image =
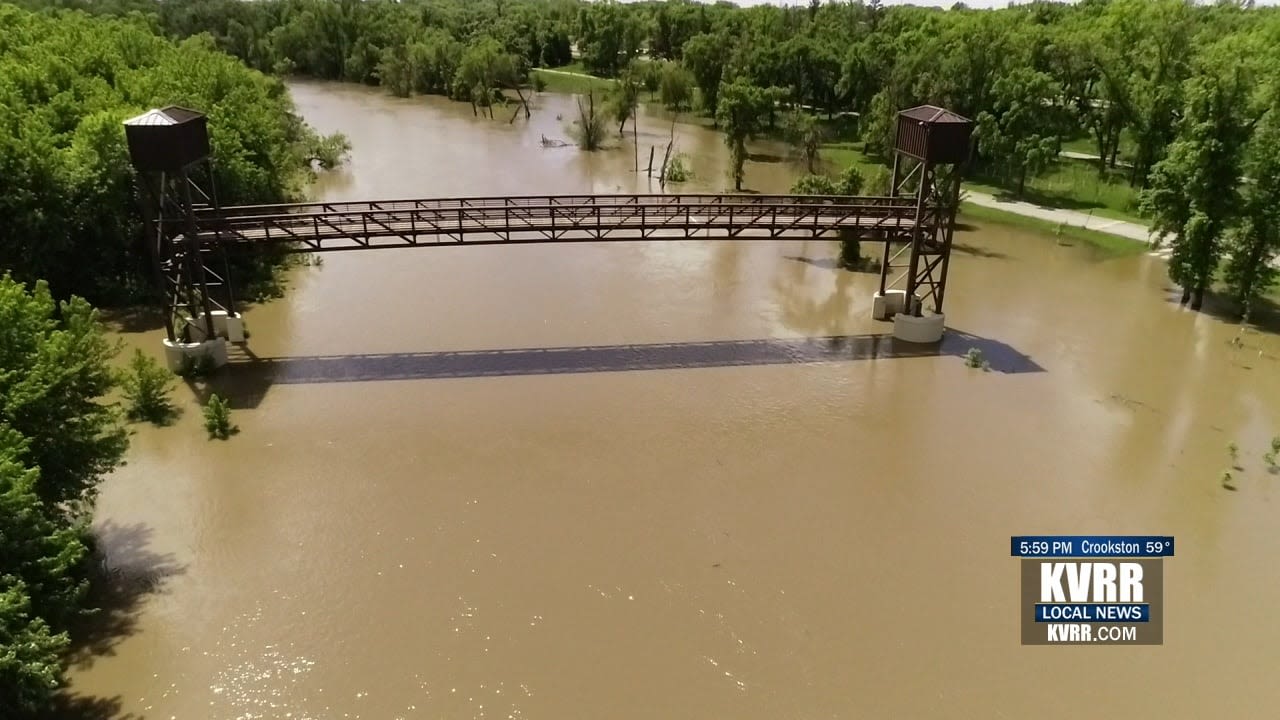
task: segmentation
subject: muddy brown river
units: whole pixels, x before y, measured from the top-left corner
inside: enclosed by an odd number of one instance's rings
[[[112,616],[73,670],[73,692],[128,717],[337,719],[486,718],[495,720],[785,718],[1275,718],[1280,709],[1277,559],[1280,555],[1280,476],[1267,474],[1260,456],[1280,429],[1280,343],[1272,333],[1239,333],[1238,325],[1180,308],[1156,257],[1103,258],[1079,244],[996,226],[973,225],[959,233],[948,295],[948,336],[939,350],[895,345],[869,313],[877,276],[834,270],[834,242],[688,242],[452,248],[333,254],[292,274],[287,297],[247,311],[254,365],[223,378],[240,432],[228,442],[206,441],[190,389],[178,388],[186,414],[171,428],[138,427],[127,464],[104,485],[97,524],[114,570],[147,591]],[[348,165],[316,186],[326,200],[518,193],[646,191],[651,182],[633,173],[631,145],[592,155],[540,141],[564,137],[571,106],[565,97],[542,96],[532,122],[473,119],[469,106],[432,99],[397,100],[356,86],[294,84],[299,111],[319,130],[346,132],[355,147]],[[1177,537],[1177,556],[1165,561],[1164,646],[1023,647],[1019,643],[1019,567],[1007,544],[1017,534],[1167,534]],[[690,189],[725,187],[726,153],[718,135],[682,124],[677,139],[696,171]],[[785,191],[797,169],[766,143],[746,171],[751,190]],[[668,133],[666,118],[643,118],[640,162]],[[1231,441],[1241,449],[1235,492],[1220,487]],[[124,333],[125,340],[159,356],[159,331]],[[990,373],[965,367],[968,348],[983,350]]]

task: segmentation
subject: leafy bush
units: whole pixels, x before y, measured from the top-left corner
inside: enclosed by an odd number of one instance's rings
[[[801,177],[794,182],[790,190],[791,194],[806,195],[835,195],[839,194],[834,182],[826,176],[808,174]]]
[[[687,166],[684,154],[678,154],[671,158],[667,166],[665,180],[668,182],[685,182],[692,178],[693,175],[691,169]]]
[[[577,100],[578,118],[568,131],[580,149],[587,151],[594,151],[602,148],[605,139],[608,131],[606,115],[596,107],[593,92],[588,92],[587,97],[587,103],[584,107],[581,97]]]
[[[122,389],[128,404],[126,415],[132,421],[145,421],[160,425],[169,423],[176,414],[176,409],[168,399],[173,386],[173,374],[139,349],[135,349],[128,371],[122,374],[121,381]]]
[[[842,267],[852,270],[862,269],[866,261],[862,257],[860,253],[860,242],[856,237],[850,236],[841,239],[840,263]]]
[[[239,429],[232,425],[230,419],[230,410],[225,400],[215,393],[209,399],[203,410],[205,428],[210,439],[227,439]]]
[[[970,348],[965,355],[965,365],[970,368],[979,369],[986,371],[990,371],[990,363],[984,359],[984,356],[981,350],[977,348]]]

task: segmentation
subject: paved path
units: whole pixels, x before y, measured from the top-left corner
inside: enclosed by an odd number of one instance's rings
[[[1073,210],[1046,207],[1026,202],[1000,199],[988,194],[966,190],[966,200],[974,204],[1065,225],[1083,228],[1128,238],[1142,242],[1150,242],[1151,232],[1147,226],[1132,222],[1108,218]]]
[[[965,201],[982,206],[1048,221],[1129,238],[1133,240],[1149,244],[1154,238],[1151,232],[1146,226],[1136,223],[1100,217],[1078,211],[1045,207],[1026,202],[1002,200],[988,194],[965,190]],[[1173,251],[1167,242],[1162,247],[1149,250],[1148,255],[1167,260]],[[1271,261],[1274,266],[1280,268],[1280,255]]]
[[[1058,153],[1062,157],[1095,162],[1100,159],[1098,155],[1090,153],[1065,150]],[[1132,167],[1130,162],[1122,160],[1118,160],[1116,164],[1119,167]]]
[[[589,80],[594,80],[606,83],[616,82],[609,78],[604,78],[585,73],[546,68],[533,68],[533,71],[543,73],[582,78]]]

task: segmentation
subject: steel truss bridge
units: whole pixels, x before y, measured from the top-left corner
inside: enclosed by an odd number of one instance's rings
[[[326,252],[421,247],[583,242],[720,240],[736,242],[827,237],[882,243],[880,291],[901,290],[910,299],[902,311],[919,316],[927,302],[941,314],[959,190],[958,159],[935,160],[937,140],[955,141],[945,132],[930,138],[931,122],[949,131],[962,124],[938,114],[948,112],[927,106],[900,113],[899,141],[890,193],[884,197],[730,194],[547,195],[327,202],[221,207],[216,197],[204,115],[178,107],[155,110],[126,122],[132,159],[143,187],[145,227],[158,285],[163,289],[166,328],[170,342],[196,342],[216,336],[214,316],[221,312],[233,317],[237,313],[227,253],[273,248],[285,252]]]

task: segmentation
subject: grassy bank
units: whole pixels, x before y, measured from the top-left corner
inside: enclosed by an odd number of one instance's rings
[[[547,92],[570,94],[584,94],[590,91],[602,93],[613,87],[616,81],[609,79],[596,77],[580,73],[580,68],[576,70],[571,65],[563,68],[551,69],[535,69],[530,72],[541,79]]]
[[[1012,186],[1006,183],[996,183],[990,178],[980,178],[966,181],[966,187],[1005,199],[1018,199],[1049,207],[1074,210],[1093,214],[1102,217],[1146,224],[1145,220],[1138,213],[1138,192],[1128,185],[1126,169],[1108,170],[1105,175],[1100,175],[1096,165],[1086,160],[1062,158],[1041,176],[1028,180],[1024,194],[1020,197],[1014,196]]]
[[[994,223],[1020,228],[1044,234],[1053,238],[1066,238],[1083,242],[1089,244],[1108,256],[1117,257],[1141,253],[1147,250],[1147,246],[1143,243],[1122,237],[1088,229],[1059,224],[1037,218],[1033,218],[1005,211],[965,202],[961,205],[960,222]]]

